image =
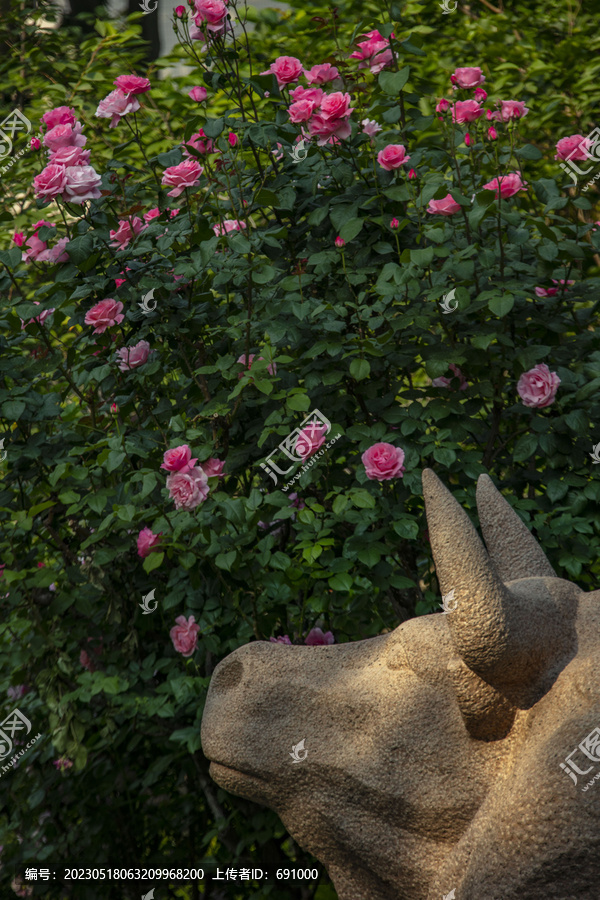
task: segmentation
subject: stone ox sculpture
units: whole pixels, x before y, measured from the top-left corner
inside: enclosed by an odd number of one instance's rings
[[[411,619],[392,632],[372,639],[332,646],[304,647],[255,642],[236,650],[216,667],[210,686],[202,726],[203,751],[212,762],[210,773],[222,788],[275,809],[292,836],[325,865],[341,900],[440,900],[450,893],[457,900],[596,900],[600,897],[600,781],[586,787],[600,769],[600,591],[587,594],[570,582],[557,577],[533,536],[485,475],[478,480],[477,504],[487,552],[465,513],[431,470],[424,470],[423,483],[430,539],[442,594],[454,591],[454,611]],[[304,739],[307,757],[295,764],[290,751]]]

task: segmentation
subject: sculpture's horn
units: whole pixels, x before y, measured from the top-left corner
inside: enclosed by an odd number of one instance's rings
[[[545,654],[536,652],[535,629],[538,625],[538,610],[525,608],[520,597],[511,593],[499,577],[490,558],[466,513],[431,470],[425,468],[422,477],[429,533],[437,574],[442,595],[454,590],[453,611],[447,614],[453,645],[457,653],[471,669],[489,684],[513,696],[512,686],[533,682],[540,674]]]
[[[489,476],[484,474],[479,476],[477,485],[476,498],[479,517],[485,543],[501,580],[506,581],[530,577],[557,577],[539,544],[517,514],[496,488]]]

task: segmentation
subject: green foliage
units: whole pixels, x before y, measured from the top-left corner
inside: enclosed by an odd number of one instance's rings
[[[568,187],[553,155],[556,138],[591,130],[598,64],[575,65],[598,39],[588,23],[553,1],[506,14],[449,14],[412,2],[388,15],[372,3],[341,2],[336,20],[325,6],[253,13],[256,29],[247,42],[213,42],[206,52],[188,40],[169,63],[191,55],[194,71],[174,82],[163,60],[139,111],[112,128],[94,115],[98,103],[142,56],[137,26],[97,22],[98,37],[77,44],[71,31],[42,31],[31,8],[23,44],[0,67],[8,109],[19,106],[35,127],[46,109],[67,104],[84,125],[91,162],[102,177],[102,196],[82,206],[34,199],[31,183],[46,161],[43,149],[27,151],[2,177],[4,236],[0,253],[0,404],[5,451],[0,514],[4,596],[0,687],[30,685],[21,701],[6,700],[5,713],[19,704],[44,737],[0,784],[1,880],[31,864],[88,862],[97,865],[310,866],[313,861],[290,840],[276,816],[216,788],[200,750],[200,720],[211,674],[218,660],[247,641],[285,634],[300,644],[313,626],[332,630],[338,642],[368,638],[437,608],[440,599],[425,527],[420,479],[423,467],[432,466],[464,506],[474,511],[475,478],[486,471],[501,483],[561,575],[590,590],[599,580],[599,489],[590,457],[598,436],[600,370],[597,193]],[[352,136],[334,145],[311,142],[304,160],[291,156],[301,129],[287,117],[288,94],[263,72],[279,54],[282,43],[307,66],[327,60],[338,67],[352,96]],[[499,140],[487,141],[485,119],[465,128],[433,113],[455,66],[482,65],[490,98],[526,100],[528,116],[498,128]],[[298,465],[275,485],[260,465],[314,408],[330,419],[336,441],[304,471]],[[186,442],[201,464],[214,457],[225,461],[224,478],[210,478],[208,498],[193,510],[174,509],[161,465],[165,451]],[[175,200],[160,183],[164,170],[182,161],[181,144],[201,127],[218,152],[190,154],[204,165],[202,178]],[[394,63],[375,75],[347,58],[354,37],[376,27],[393,36]],[[515,389],[520,376],[542,362],[561,378],[554,402],[543,408],[526,408]],[[404,476],[380,482],[368,479],[360,455],[380,441],[404,450]],[[23,262],[10,232],[30,235],[41,217],[40,241],[69,238],[63,263]],[[84,315],[104,297],[123,302],[124,322],[95,336]],[[197,649],[189,659],[176,652],[168,633],[179,615],[194,616],[201,629]],[[121,251],[110,238],[120,221],[156,208],[162,212]],[[484,185],[499,173],[520,172],[530,188],[500,202]],[[114,350],[148,341],[153,354],[140,368],[120,372]],[[388,144],[404,144],[411,161],[398,172],[386,172],[376,156]],[[145,526],[162,535],[160,549],[141,560],[135,540]],[[430,215],[426,206],[450,193],[462,209],[452,217]],[[255,897],[302,897],[299,886],[262,886]],[[138,897],[137,885],[107,885],[106,897]],[[193,104],[186,92],[195,83],[208,87],[208,104]],[[72,897],[57,885],[37,885],[35,896]],[[159,609],[145,616],[138,604],[154,589]],[[359,127],[365,117],[384,126],[372,141]],[[151,290],[157,307],[147,316],[138,305]],[[215,234],[226,220],[244,220],[241,230]],[[82,883],[75,896],[92,900],[98,889]],[[453,290],[456,309],[445,314],[442,299]],[[335,897],[325,877],[316,900]],[[7,21],[14,29],[23,15],[15,4]],[[59,772],[51,763],[67,757],[74,767]],[[254,353],[251,371],[236,361]],[[224,896],[244,896],[233,882]],[[576,282],[554,291],[553,279]]]

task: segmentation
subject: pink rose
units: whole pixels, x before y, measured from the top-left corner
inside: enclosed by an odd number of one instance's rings
[[[275,75],[280,89],[291,83],[298,81],[303,71],[302,63],[296,57],[280,56],[271,65],[268,70],[260,73],[262,75],[271,74]]]
[[[231,219],[225,219],[222,224],[214,224],[212,227],[215,235],[222,236],[233,231],[239,231],[243,228],[247,228],[246,223],[241,220]]]
[[[82,125],[78,121],[75,125],[69,124],[64,124],[56,125],[44,135],[43,141],[48,150],[53,152],[68,146],[83,147],[88,139],[82,133]]]
[[[160,212],[159,208],[154,208],[143,214],[144,223],[148,224],[154,219],[160,216]]]
[[[209,493],[208,480],[203,470],[199,468],[194,468],[187,472],[176,472],[167,477],[166,485],[169,491],[170,498],[174,501],[176,509],[184,509],[191,510],[195,508],[206,499]]]
[[[253,361],[255,358],[255,354],[251,354],[247,359],[245,354],[243,354],[237,359],[237,363],[243,364],[249,371],[252,366]],[[271,363],[267,366],[267,370],[271,375],[275,375],[277,371],[276,363]],[[263,356],[259,356],[257,360],[264,360]],[[238,381],[242,376],[242,372],[238,377]]]
[[[96,117],[111,118],[110,127],[112,128],[116,127],[122,117],[131,112],[134,112],[140,109],[140,104],[134,95],[127,94],[122,90],[117,88],[100,101],[95,114]]]
[[[175,7],[175,12],[178,18],[182,18],[184,15],[186,10],[184,6],[178,5],[180,6]]]
[[[403,477],[405,454],[403,450],[385,442],[378,442],[370,447],[362,454],[361,459],[365,467],[366,474],[369,479],[381,481],[399,477]]]
[[[166,451],[160,468],[172,472],[179,472],[186,473],[193,469],[197,462],[197,458],[191,459],[191,448],[186,444],[184,444]]]
[[[55,310],[55,308],[49,308],[41,312],[39,316],[31,319],[26,323],[21,319],[21,331],[25,328],[27,324],[31,324],[36,322],[42,326],[46,320]],[[36,305],[40,305],[39,301],[32,301]]]
[[[316,453],[325,442],[327,431],[327,426],[320,422],[310,422],[300,431],[294,448],[296,455],[300,456],[303,461],[309,458]]]
[[[301,100],[294,103],[288,108],[288,114],[291,122],[296,124],[307,121],[313,115],[316,105],[314,101],[308,100]]]
[[[207,95],[207,89],[201,86],[194,86],[188,93],[188,95],[193,101],[198,102],[202,102],[206,99]]]
[[[541,287],[535,287],[535,294],[539,297],[552,297],[558,295],[561,289],[558,287],[545,289]],[[555,285],[558,285],[562,286],[566,284],[568,288],[568,286],[573,284],[576,282],[573,280],[568,280],[566,283],[564,279],[558,280],[552,279]]]
[[[391,171],[397,169],[410,160],[410,156],[406,156],[406,148],[401,144],[390,144],[378,153],[377,158],[379,165],[387,171]]]
[[[287,645],[291,645],[292,643],[290,639],[287,635],[284,635],[276,638],[274,637],[270,637],[270,642],[282,644]]]
[[[127,348],[122,348],[117,351],[117,357],[120,361],[119,366],[120,371],[123,372],[139,367],[147,361],[150,351],[150,346],[148,342],[144,340],[140,340],[137,344]]]
[[[295,103],[303,100],[312,101],[316,108],[320,105],[323,99],[326,95],[322,89],[318,88],[304,88],[303,86],[299,86],[290,92],[290,96]]]
[[[46,125],[48,129],[51,129],[58,125],[68,124],[73,125],[77,122],[75,111],[65,106],[60,106],[45,112],[40,120]]]
[[[49,163],[53,165],[74,166],[83,166],[89,164],[90,154],[90,150],[85,150],[80,147],[74,146],[66,146],[50,153],[49,158]]]
[[[457,68],[450,78],[452,84],[465,89],[472,89],[485,82],[485,76],[483,76],[481,68],[477,67],[465,67],[463,68]]]
[[[446,197],[439,200],[430,199],[427,209],[428,213],[449,216],[454,214],[460,211],[460,204],[455,201],[449,193]]]
[[[302,509],[306,507],[306,503],[300,498],[299,498],[297,492],[289,493],[289,500],[291,505],[298,509]]]
[[[523,190],[528,186],[528,183],[522,181],[519,173],[511,173],[507,175],[495,178],[483,185],[483,189],[492,190],[496,191],[496,199],[500,191],[501,198],[508,198],[516,194],[518,191]]]
[[[550,371],[546,364],[538,364],[520,376],[517,386],[517,391],[526,407],[543,408],[553,403],[559,385],[562,381],[557,374]]]
[[[145,558],[150,555],[153,551],[157,550],[160,543],[160,539],[162,532],[155,535],[149,527],[144,527],[139,533],[137,540],[137,550],[138,554],[141,558]]]
[[[335,641],[334,637],[331,631],[323,633],[322,629],[318,627],[314,627],[309,632],[304,641],[305,645],[313,646],[322,645],[332,645]]]
[[[199,29],[201,25],[205,24],[209,32],[219,33],[224,29],[228,12],[226,4],[220,0],[194,0],[194,5],[196,12],[194,19],[195,24]]]
[[[349,57],[360,60],[359,64],[359,68],[369,67],[374,74],[378,74],[383,68],[391,63],[393,59],[389,41],[382,36],[378,30],[374,30],[360,36],[367,38],[367,40],[357,44],[357,49]],[[391,37],[394,37],[393,32]]]
[[[444,98],[441,98],[438,102],[436,106],[436,112],[440,112],[443,113],[447,111],[450,106],[450,102]]]
[[[207,138],[203,129],[201,128],[197,133],[193,134],[183,146],[183,154],[189,158],[193,158],[187,149],[189,147],[193,148],[198,152],[202,154],[208,153],[219,152],[214,146],[212,139]]]
[[[460,379],[459,388],[460,390],[464,390],[468,388],[468,382],[459,368],[454,363],[449,364],[449,369],[453,372],[454,376]],[[445,376],[441,376],[432,380],[432,386],[439,387],[450,388],[452,379]]]
[[[101,186],[101,178],[92,166],[82,165],[70,166],[65,167],[66,182],[63,194],[63,199],[68,202],[81,204],[87,200],[96,199],[101,198],[100,184]]]
[[[188,657],[192,656],[197,646],[198,634],[200,630],[200,626],[195,623],[195,617],[192,615],[187,619],[182,615],[175,619],[176,624],[170,631],[170,635],[174,648],[177,652],[181,653],[183,657]]]
[[[477,87],[474,92],[473,97],[478,102],[484,102],[487,98],[488,94],[483,88]]]
[[[123,219],[119,220],[119,226],[117,230],[110,230],[111,246],[119,250],[124,250],[133,238],[140,233],[144,226],[142,220],[136,216],[129,220]]]
[[[315,65],[309,70],[304,71],[305,76],[309,84],[324,84],[332,81],[339,76],[339,72],[337,68],[327,63]]]
[[[66,168],[61,165],[47,165],[39,175],[35,176],[34,183],[35,196],[45,200],[52,199],[58,195],[62,195],[65,188],[66,180]]]
[[[490,140],[495,140],[498,138],[498,134],[494,126],[490,126],[488,129],[487,134],[487,138]]]
[[[483,111],[479,104],[474,100],[469,100],[465,101],[457,101],[452,108],[452,121],[458,124],[460,124],[473,121],[479,118],[483,113]]]
[[[54,247],[50,248],[46,251],[48,255],[47,257],[48,261],[52,263],[65,262],[69,261],[69,257],[65,250],[65,249],[69,242],[68,237],[63,237],[58,240]]]
[[[232,132],[231,131],[228,135],[228,142],[229,144],[232,148],[238,145],[239,140],[236,134]]]
[[[578,134],[560,139],[556,145],[557,152],[554,158],[556,160],[584,160],[590,157],[588,153],[591,143],[590,139],[581,135]]]
[[[368,118],[361,121],[362,128],[362,132],[366,134],[371,137],[374,137],[383,128],[374,120],[369,120]]]
[[[512,119],[517,119],[526,115],[529,111],[529,110],[522,101],[501,101],[501,108],[498,116],[504,123]]]
[[[122,313],[123,303],[110,298],[106,298],[98,303],[87,312],[84,321],[86,325],[94,325],[93,334],[101,334],[105,332],[107,328],[119,324],[123,321],[124,317]]]
[[[335,136],[339,139],[345,139],[351,136],[351,128],[348,118],[354,110],[350,107],[351,99],[349,93],[335,92],[324,97],[318,111],[309,122],[309,132],[318,137],[318,144],[322,146]]]
[[[20,232],[20,233],[15,232],[13,236],[13,241],[16,245],[20,247],[21,246],[25,243],[25,237],[24,233]]]
[[[39,139],[36,137],[34,137],[30,139],[30,145],[31,149],[37,150],[41,147],[41,143]]]
[[[162,184],[167,186],[173,186],[173,190],[168,192],[168,196],[177,197],[181,195],[186,188],[196,186],[204,170],[197,160],[189,159],[177,165],[169,167],[165,170],[162,179]]]
[[[132,75],[121,75],[112,83],[126,95],[136,95],[144,93],[151,89],[151,84],[148,78]]]
[[[223,470],[225,462],[212,457],[200,464],[200,466],[208,478],[213,477],[223,478],[224,476]]]

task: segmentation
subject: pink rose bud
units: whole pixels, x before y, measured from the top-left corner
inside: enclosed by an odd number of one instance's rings
[[[412,180],[417,178],[417,174],[415,170],[412,168],[411,168],[408,174],[408,178]]]
[[[193,100],[197,102],[202,102],[206,99],[207,95],[207,89],[201,86],[195,86],[188,92],[188,96]]]
[[[345,247],[346,243],[345,240],[338,236],[335,240],[335,245],[336,247],[341,249],[341,248]]]
[[[436,108],[436,112],[439,112],[443,113],[447,111],[450,105],[449,101],[443,98],[438,101]]]
[[[36,149],[36,150],[40,148],[41,144],[40,140],[36,137],[32,137],[30,141],[30,146],[32,149]]]
[[[182,18],[185,13],[185,7],[180,5],[175,8],[175,12],[177,16],[177,17]]]
[[[490,126],[488,129],[487,136],[488,140],[495,140],[498,138],[498,134],[494,126]]]
[[[118,406],[116,403],[112,403],[111,406],[111,413],[115,415],[118,414]]]
[[[19,233],[15,232],[13,236],[13,242],[19,247],[23,245],[25,241],[25,237],[23,232]]]
[[[398,219],[397,218],[393,218],[390,223],[390,227],[393,231],[394,230],[398,229],[400,224]]]
[[[474,92],[474,99],[479,102],[484,102],[487,98],[487,93],[482,87],[477,87]]]
[[[471,141],[469,133],[467,132],[465,135],[464,141],[466,146],[469,147],[471,143]]]
[[[232,132],[231,131],[228,135],[228,142],[231,147],[235,147],[238,143],[238,137]]]

